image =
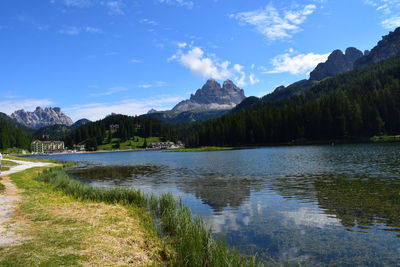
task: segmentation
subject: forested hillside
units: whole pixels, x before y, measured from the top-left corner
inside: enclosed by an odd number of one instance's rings
[[[118,138],[120,142],[126,142],[130,137],[138,136],[143,138],[152,137],[161,137],[162,139],[174,141],[177,139],[174,129],[170,125],[162,123],[155,119],[144,116],[138,117],[132,117],[124,115],[112,115],[101,120],[83,125],[73,131],[64,138],[67,147],[71,147],[75,144],[86,144],[87,148],[91,149],[91,148],[95,149],[98,145],[105,144],[113,138]],[[116,130],[111,130],[110,126],[117,125],[118,129]]]
[[[0,116],[0,150],[4,151],[4,150],[15,147],[25,149],[29,149],[30,145],[31,137],[25,130],[16,123],[10,119],[5,114],[1,113]]]
[[[219,118],[207,121],[196,126],[185,136],[186,144],[190,146],[207,146],[211,145],[228,146],[280,143],[285,143],[297,140],[310,140],[314,141],[344,139],[349,139],[369,137],[375,135],[400,133],[400,56],[398,55],[392,58],[372,66],[346,73],[320,82],[302,94],[289,99],[272,103],[259,104]]]

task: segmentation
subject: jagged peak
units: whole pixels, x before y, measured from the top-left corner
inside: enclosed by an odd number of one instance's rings
[[[35,128],[40,128],[46,126],[57,124],[61,124],[70,126],[74,123],[68,116],[61,112],[61,108],[57,107],[51,108],[53,107],[47,107],[43,109],[43,108],[39,106],[32,112],[23,110],[23,109],[15,111],[10,117],[16,121],[28,127]]]

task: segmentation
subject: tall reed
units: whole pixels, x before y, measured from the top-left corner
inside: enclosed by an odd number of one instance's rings
[[[39,175],[36,179],[53,185],[55,189],[59,190],[77,199],[116,204],[133,205],[147,209],[160,223],[161,233],[171,239],[176,252],[176,257],[173,261],[172,265],[177,266],[188,266],[199,267],[208,266],[212,267],[225,266],[262,266],[262,264],[257,262],[255,257],[249,257],[239,254],[236,250],[229,248],[225,242],[214,238],[211,231],[205,224],[202,218],[198,216],[193,216],[190,210],[187,206],[183,205],[181,201],[177,202],[170,193],[157,196],[150,194],[146,194],[137,189],[119,188],[106,189],[87,185],[72,179],[60,168],[52,168]]]

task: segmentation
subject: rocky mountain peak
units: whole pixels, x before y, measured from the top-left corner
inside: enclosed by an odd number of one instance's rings
[[[51,125],[60,124],[70,126],[74,123],[68,116],[61,112],[61,109],[58,107],[53,108],[49,107],[46,108],[36,107],[35,111],[31,112],[22,109],[16,111],[9,116],[14,120],[28,127],[37,129],[42,127]]]
[[[202,87],[201,89],[198,89],[194,95],[191,95],[190,99],[181,102],[173,108],[173,111],[178,112],[190,111],[197,110],[212,110],[231,109],[245,99],[244,91],[238,87],[230,80],[225,80],[222,87],[217,81],[213,79],[209,79]]]
[[[221,86],[216,80],[212,79],[208,79],[204,85],[203,85],[202,89],[212,89],[216,90],[220,88],[221,88]]]
[[[354,65],[354,62],[360,58],[364,55],[363,52],[354,47],[350,47],[346,49],[345,54],[346,59],[350,62],[352,62],[352,65]]]
[[[319,81],[331,76],[335,76],[337,75],[354,69],[354,62],[358,60],[359,58],[363,57],[363,53],[359,50],[353,47],[348,47],[344,53],[340,50],[336,50],[331,53],[328,58],[326,62],[318,64],[316,68],[310,73],[310,80],[315,81]]]
[[[384,60],[394,56],[400,52],[400,26],[396,30],[383,37],[373,49],[357,60],[354,64],[354,68],[356,69],[373,64],[377,63]]]

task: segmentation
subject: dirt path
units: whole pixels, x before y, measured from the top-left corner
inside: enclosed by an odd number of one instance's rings
[[[12,218],[14,217],[17,206],[17,204],[21,199],[20,192],[21,194],[22,190],[18,189],[11,181],[8,175],[18,172],[23,171],[30,168],[37,167],[42,167],[51,165],[51,163],[37,163],[24,161],[10,160],[19,164],[19,165],[11,167],[9,171],[2,172],[0,175],[1,179],[0,183],[4,184],[6,188],[4,192],[0,194],[0,247],[9,246],[18,244],[26,238],[15,233],[19,226],[15,223],[11,223]]]

